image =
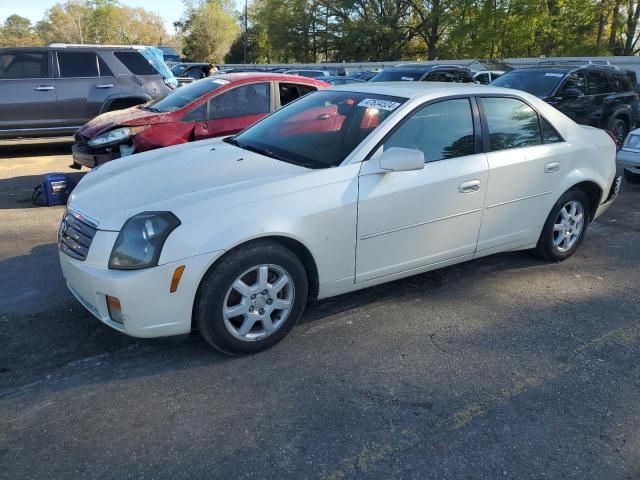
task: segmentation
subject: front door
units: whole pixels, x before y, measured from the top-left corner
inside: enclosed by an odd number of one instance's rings
[[[52,72],[49,52],[40,50],[22,50],[4,51],[0,56],[0,131],[0,137],[16,136],[16,130],[24,130],[55,127],[57,114],[55,85]]]
[[[479,122],[474,120],[471,100],[467,98],[457,98],[426,105],[415,112],[383,142],[381,150],[396,147],[416,149],[424,153],[426,163],[423,170],[400,172],[382,172],[376,167],[379,151],[363,164],[359,180],[359,196],[357,236],[356,283],[442,263],[448,260],[470,258],[474,253],[480,228],[488,174],[486,155],[480,152]]]
[[[213,137],[234,134],[240,131],[266,116],[272,109],[271,94],[271,82],[262,82],[243,85],[224,91],[209,100],[207,116],[204,122],[197,122],[194,132],[196,140]]]
[[[549,99],[548,103],[555,107],[577,123],[588,125],[592,123],[591,113],[593,109],[592,104],[592,99],[587,93],[585,74],[579,71],[569,74],[560,88],[556,96]]]

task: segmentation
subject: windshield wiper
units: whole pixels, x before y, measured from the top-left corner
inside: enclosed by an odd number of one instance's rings
[[[147,106],[143,107],[145,110],[150,111],[155,113],[159,113],[162,112],[158,109],[153,107]]]
[[[313,168],[317,168],[313,163],[309,162],[299,162],[285,156],[279,155],[268,149],[262,148],[257,147],[241,143],[233,137],[228,137],[223,139],[224,142],[231,144],[245,150],[249,151],[272,158],[283,162],[305,167],[313,169]]]

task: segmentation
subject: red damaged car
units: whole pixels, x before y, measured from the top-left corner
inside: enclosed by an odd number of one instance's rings
[[[225,74],[205,78],[176,89],[165,96],[145,104],[100,115],[76,131],[76,142],[72,147],[75,168],[85,166],[91,168],[117,158],[144,151],[212,137],[235,134],[278,108],[299,97],[330,85],[321,81],[299,76],[255,72]]]

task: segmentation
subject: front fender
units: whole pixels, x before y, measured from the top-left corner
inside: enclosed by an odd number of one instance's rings
[[[306,247],[316,262],[320,284],[354,276],[355,258],[359,163],[338,168],[312,171],[305,175],[258,187],[255,192],[240,191],[227,198],[216,198],[194,205],[189,205],[173,211],[183,223],[167,239],[159,263],[168,263],[183,258],[221,250],[227,251],[251,240],[273,236],[293,239]],[[273,193],[267,197],[263,195],[268,191]]]

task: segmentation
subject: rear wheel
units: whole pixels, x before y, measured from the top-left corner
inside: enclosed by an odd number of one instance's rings
[[[609,129],[612,133],[615,139],[617,151],[621,149],[623,145],[629,130],[626,122],[623,119],[618,118],[611,120],[610,124]]]
[[[578,189],[571,189],[563,194],[553,207],[546,221],[534,252],[539,256],[550,261],[560,262],[573,255],[583,240],[590,221],[590,205],[589,200],[585,193]]]
[[[254,353],[270,347],[284,338],[301,317],[306,302],[308,286],[304,267],[296,255],[276,242],[261,241],[245,246],[227,255],[207,275],[201,284],[194,312],[194,319],[204,339],[217,350],[232,354],[245,354]]]
[[[632,183],[640,183],[640,174],[629,171],[631,170],[625,169],[624,172],[624,176],[627,182]]]

